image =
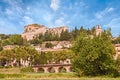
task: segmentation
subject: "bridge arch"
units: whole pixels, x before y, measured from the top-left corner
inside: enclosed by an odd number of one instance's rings
[[[59,71],[60,73],[64,72],[65,74],[66,70],[66,67],[65,69],[62,65],[60,68],[59,66]]]
[[[54,67],[49,67],[48,70],[49,73],[54,73],[55,71]]]
[[[54,73],[65,72],[71,72],[71,64],[46,64],[44,65],[39,65],[33,66],[34,71],[37,72],[51,73],[56,72]]]
[[[44,71],[45,73],[44,68],[41,67],[37,69],[39,70],[36,72],[40,73],[44,73]]]

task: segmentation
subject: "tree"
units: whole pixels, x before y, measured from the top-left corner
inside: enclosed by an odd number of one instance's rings
[[[76,26],[75,29],[71,31],[71,36],[72,40],[77,39],[75,38],[79,35],[79,31]]]
[[[120,44],[120,34],[114,41],[113,39],[113,44]]]
[[[18,45],[23,45],[23,37],[22,39],[21,35],[15,34],[16,35],[11,35],[9,39],[11,43],[11,44]]]
[[[69,40],[71,37],[67,29],[66,31],[62,31],[60,35],[60,40],[63,40],[61,41],[65,40]]]
[[[46,43],[45,46],[47,48],[52,48],[53,47],[52,43]]]
[[[9,64],[11,62],[15,60],[16,62],[15,63],[19,65],[17,66],[21,66],[21,65],[20,61],[21,59],[25,61],[30,61],[30,63],[31,65],[35,63],[38,59],[37,60],[37,56],[39,56],[38,52],[33,48],[31,47],[19,46],[21,47],[17,47],[13,49],[9,50],[2,50],[0,53],[0,65],[5,66],[5,64]]]
[[[75,52],[76,56],[73,60],[73,65],[72,63],[75,73],[76,71],[79,76],[86,75],[94,76],[101,75],[106,75],[117,76],[118,74],[117,68],[113,56],[115,52],[114,48],[111,42],[110,35],[109,37],[108,31],[104,31],[103,33],[102,31],[102,34],[98,36],[94,36],[93,38],[89,37],[89,35],[86,36],[86,33],[81,33],[79,37],[78,37],[73,45],[73,49],[72,47],[73,52]]]
[[[4,50],[3,49],[1,41],[0,42],[0,51]]]
[[[3,39],[5,40],[2,40],[1,44],[2,42],[2,46],[11,45],[11,42],[7,39]]]

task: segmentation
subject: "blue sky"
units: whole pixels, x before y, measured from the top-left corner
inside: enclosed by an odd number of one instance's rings
[[[51,28],[54,27],[65,26],[69,26],[70,30],[72,30],[76,25],[79,29],[80,26],[84,26],[86,29],[89,28],[90,28],[98,24],[100,24],[104,30],[111,27],[113,35],[116,36],[119,34],[120,34],[120,1],[118,0],[0,0],[0,33],[7,34],[20,34],[23,32],[24,28],[25,25],[30,24],[36,23],[44,25]]]

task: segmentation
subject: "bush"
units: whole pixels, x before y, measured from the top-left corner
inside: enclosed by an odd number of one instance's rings
[[[0,70],[2,68],[12,68],[12,66],[0,66]]]
[[[28,67],[20,69],[20,72],[24,73],[25,72],[33,72],[35,71],[31,68],[33,67]]]
[[[3,68],[12,68],[12,66],[6,66]]]
[[[0,78],[5,78],[5,74],[0,74]]]
[[[4,68],[4,66],[0,66],[0,70],[2,68]]]
[[[46,43],[45,46],[47,48],[52,48],[53,47],[52,43]]]

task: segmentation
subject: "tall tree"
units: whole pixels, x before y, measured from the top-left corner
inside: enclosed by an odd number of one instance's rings
[[[103,33],[102,31],[102,34],[98,36],[95,36],[92,38],[88,36],[90,35],[86,36],[86,33],[81,33],[79,37],[76,40],[73,46],[72,50],[76,53],[76,57],[73,60],[73,66],[74,70],[79,76],[84,75],[89,75],[93,76],[100,75],[106,75],[117,76],[118,74],[118,73],[113,55],[115,54],[114,46],[112,45],[110,35],[109,36],[108,31],[104,31]]]
[[[23,37],[22,39],[21,35],[15,34],[16,35],[11,35],[9,39],[11,43],[11,44],[18,45],[23,45]]]
[[[60,40],[63,40],[61,41],[66,40],[70,40],[71,37],[67,29],[66,31],[62,31],[60,35]]]

